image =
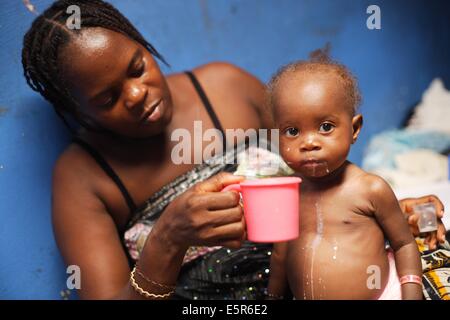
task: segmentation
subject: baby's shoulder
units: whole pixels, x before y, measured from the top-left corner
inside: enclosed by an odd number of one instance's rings
[[[365,171],[358,167],[356,171],[355,169],[354,177],[352,180],[352,184],[355,189],[371,198],[378,196],[383,195],[391,191],[389,184],[381,177],[375,174],[369,173]]]

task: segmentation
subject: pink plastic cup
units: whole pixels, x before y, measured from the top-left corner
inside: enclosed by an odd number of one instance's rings
[[[298,238],[299,234],[299,186],[302,180],[297,177],[279,177],[275,178],[268,178],[253,180],[246,180],[238,184],[233,184],[226,187],[221,191],[236,190],[242,194],[248,239],[254,242],[262,242],[264,243],[286,241]]]

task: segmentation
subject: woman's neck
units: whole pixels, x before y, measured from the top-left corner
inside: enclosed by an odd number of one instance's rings
[[[79,130],[79,136],[92,145],[108,158],[112,158],[129,162],[135,160],[145,160],[150,158],[157,159],[164,156],[169,139],[170,138],[165,131],[159,134],[146,138],[130,138],[123,136],[106,132],[94,132],[83,129]]]

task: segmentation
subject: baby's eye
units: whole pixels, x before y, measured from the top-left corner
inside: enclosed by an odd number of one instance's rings
[[[285,130],[285,135],[289,137],[294,137],[298,136],[299,132],[298,128],[290,127]]]
[[[332,131],[335,127],[333,124],[329,123],[325,123],[321,124],[319,128],[319,132],[323,132],[327,133]]]

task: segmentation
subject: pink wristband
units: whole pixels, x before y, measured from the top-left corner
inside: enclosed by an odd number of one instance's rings
[[[405,284],[406,283],[415,283],[421,285],[422,285],[422,279],[420,276],[414,275],[403,275],[399,280],[401,285]]]

